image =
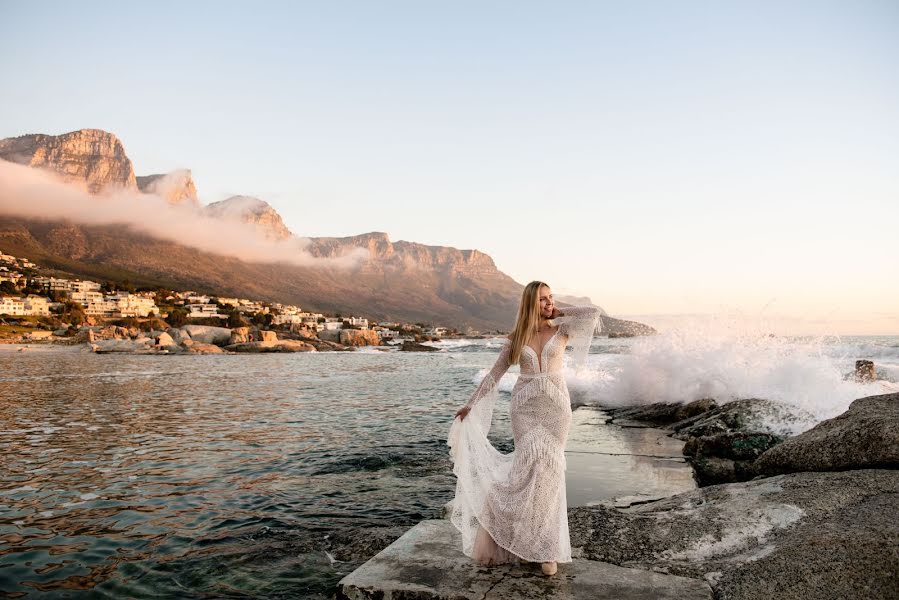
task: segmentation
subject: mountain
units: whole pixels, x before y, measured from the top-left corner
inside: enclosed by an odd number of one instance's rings
[[[509,330],[513,325],[523,286],[498,269],[491,257],[477,250],[428,245],[407,241],[391,241],[384,231],[344,237],[294,238],[272,206],[256,197],[236,196],[200,208],[190,170],[137,178],[120,141],[112,133],[87,129],[58,136],[32,135],[0,140],[0,158],[54,171],[96,193],[113,185],[162,196],[173,204],[187,204],[198,209],[196,215],[254,224],[266,237],[279,241],[297,240],[307,254],[319,258],[336,258],[363,255],[353,267],[322,266],[330,261],[302,264],[252,262],[199,249],[186,243],[161,240],[124,224],[96,225],[0,215],[0,249],[69,274],[91,279],[129,280],[141,286],[157,286],[295,304],[307,310],[359,315],[378,320],[419,322],[483,330]],[[603,326],[630,327],[627,322],[616,323],[604,314]]]
[[[187,204],[196,208],[200,208],[196,187],[193,180],[191,171],[186,169],[181,169],[168,173],[136,177],[137,186],[142,192],[161,196],[171,204]]]
[[[204,212],[209,216],[216,218],[238,221],[253,224],[267,239],[282,240],[289,238],[293,235],[286,226],[281,217],[266,201],[250,196],[233,196],[224,200],[212,203],[203,208]]]
[[[0,140],[0,158],[12,162],[34,167],[48,169],[62,175],[67,181],[85,185],[91,193],[97,193],[110,186],[138,189],[132,164],[118,138],[112,134],[98,129],[83,129],[57,136],[34,134]]]

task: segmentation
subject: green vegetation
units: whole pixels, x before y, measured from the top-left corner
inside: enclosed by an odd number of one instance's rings
[[[166,321],[171,327],[176,328],[180,327],[188,323],[188,312],[184,309],[179,307],[175,307],[169,313],[166,319]]]

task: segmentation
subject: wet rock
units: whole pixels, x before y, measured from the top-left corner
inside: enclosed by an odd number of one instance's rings
[[[853,401],[848,410],[839,416],[822,422],[811,429],[772,448],[760,456],[755,465],[760,474],[771,474],[804,471],[824,471],[872,468],[899,468],[899,393],[866,397]]]
[[[870,360],[856,360],[854,372],[848,373],[843,376],[844,379],[858,381],[856,382],[866,383],[877,380],[877,376],[874,362]]]
[[[220,347],[213,344],[209,344],[190,340],[190,343],[185,342],[184,346],[190,353],[205,354],[215,354],[224,353],[224,350]]]
[[[275,341],[270,341],[250,342],[225,346],[225,350],[233,352],[249,353],[288,352],[312,352],[316,351],[312,345],[307,343],[293,340],[277,340]]]
[[[674,437],[685,440],[692,438],[710,436],[733,432],[762,432],[788,436],[794,429],[803,429],[806,425],[814,422],[813,416],[798,409],[781,403],[763,399],[751,398],[731,401],[706,412],[675,423],[669,427],[675,431]]]
[[[391,526],[387,527],[372,527],[338,530],[328,535],[328,542],[329,550],[335,559],[346,562],[355,562],[368,560],[386,548],[408,531],[411,527],[401,526]]]
[[[667,425],[705,413],[717,407],[717,403],[714,399],[708,398],[694,401],[686,404],[676,403],[655,403],[642,406],[606,409],[613,418],[612,422],[617,423],[621,421],[650,423],[654,425]]]
[[[703,486],[749,480],[758,475],[752,462],[765,451],[784,440],[781,436],[765,433],[728,432],[715,435],[689,439],[684,446],[683,453],[690,458],[697,484]]]
[[[899,514],[899,470],[859,470],[823,473],[794,473],[740,483],[711,486],[622,510],[603,506],[581,507],[569,509],[570,540],[584,558],[705,579],[715,590],[715,597],[725,600],[835,598],[895,598],[895,580],[899,567],[899,523],[893,515]]]
[[[402,344],[400,351],[423,351],[425,352],[440,351],[439,349],[434,347],[430,346],[407,340],[404,340]]]
[[[694,457],[713,456],[735,460],[753,460],[770,448],[782,442],[784,437],[768,433],[730,432],[715,435],[689,439],[683,449],[684,455]]]

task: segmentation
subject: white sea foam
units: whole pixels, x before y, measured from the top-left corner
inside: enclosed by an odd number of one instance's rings
[[[740,327],[719,320],[694,323],[653,336],[631,340],[629,354],[591,355],[590,370],[576,374],[575,385],[589,388],[593,400],[605,405],[622,406],[655,402],[685,402],[710,397],[722,402],[743,398],[764,398],[782,403],[811,415],[811,419],[795,427],[794,434],[845,411],[853,400],[866,396],[899,391],[899,349],[889,341],[832,338],[803,338],[772,336],[760,328]],[[874,359],[880,381],[863,383],[843,378],[846,373],[853,371],[856,359]]]

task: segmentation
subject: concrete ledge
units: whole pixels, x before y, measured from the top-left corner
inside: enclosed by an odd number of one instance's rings
[[[620,600],[712,600],[711,588],[703,581],[631,568],[626,568],[602,562],[575,559],[572,563],[560,564],[556,575],[548,578],[541,573],[539,564],[514,566],[483,567],[475,564],[461,552],[461,536],[452,524],[445,520],[427,520],[421,522],[358,569],[345,577],[338,584],[337,598],[341,600],[397,599],[410,600],[458,600],[545,599],[577,599],[582,598]]]

